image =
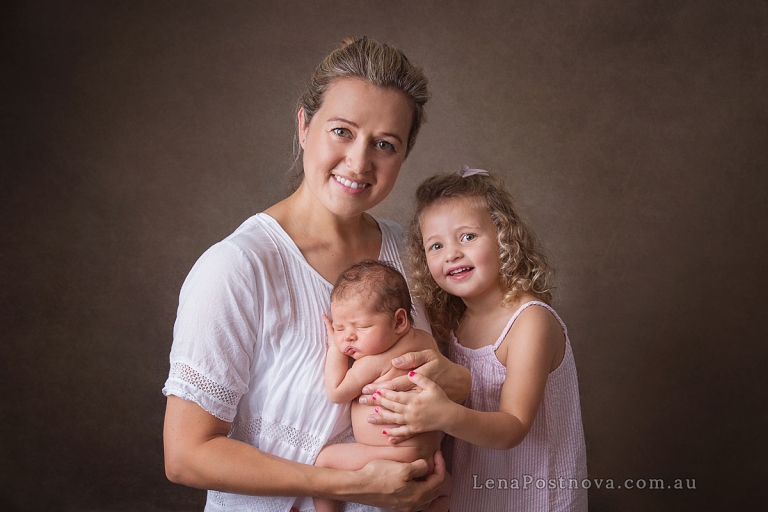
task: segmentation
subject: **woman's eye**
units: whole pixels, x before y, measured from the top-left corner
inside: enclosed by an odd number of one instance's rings
[[[333,128],[332,131],[336,136],[348,138],[350,135],[349,131],[345,128]]]
[[[463,242],[468,242],[474,240],[476,237],[477,236],[471,233],[467,233],[467,234],[462,235],[461,240]]]
[[[395,149],[394,145],[387,141],[382,140],[377,142],[376,142],[375,146],[379,149],[390,152],[395,150]]]

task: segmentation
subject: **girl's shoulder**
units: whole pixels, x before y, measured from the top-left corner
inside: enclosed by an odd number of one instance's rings
[[[534,300],[523,300],[517,303],[512,316],[505,330],[496,343],[497,355],[501,361],[505,361],[510,350],[522,350],[526,352],[543,350],[551,353],[552,359],[551,369],[556,368],[562,359],[565,350],[567,335],[566,328],[559,316],[551,306],[534,297]]]

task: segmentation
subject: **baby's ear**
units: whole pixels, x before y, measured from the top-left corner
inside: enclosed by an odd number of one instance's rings
[[[394,313],[395,331],[398,335],[406,332],[409,326],[408,315],[404,308],[400,308]]]

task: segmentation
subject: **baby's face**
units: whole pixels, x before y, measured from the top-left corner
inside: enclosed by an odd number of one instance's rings
[[[395,321],[394,314],[378,312],[374,307],[372,303],[357,295],[348,298],[336,300],[331,303],[331,311],[334,343],[338,350],[356,360],[365,356],[383,353],[394,345],[398,338],[395,328]]]

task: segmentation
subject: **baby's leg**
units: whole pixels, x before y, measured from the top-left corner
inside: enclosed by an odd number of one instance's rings
[[[340,503],[339,501],[331,500],[330,499],[314,497],[313,501],[316,512],[338,512]]]
[[[326,445],[319,453],[314,465],[327,468],[356,471],[360,469],[373,460],[385,459],[408,463],[417,460],[419,456],[419,450],[414,446],[372,446],[359,443],[343,443]]]
[[[401,447],[397,446],[371,446],[358,443],[342,443],[326,445],[319,453],[314,465],[316,466],[335,469],[355,471],[361,469],[370,461],[380,459],[393,460],[401,462],[412,462],[418,458],[417,448],[410,446]],[[339,501],[314,497],[313,501],[317,512],[338,512]]]

